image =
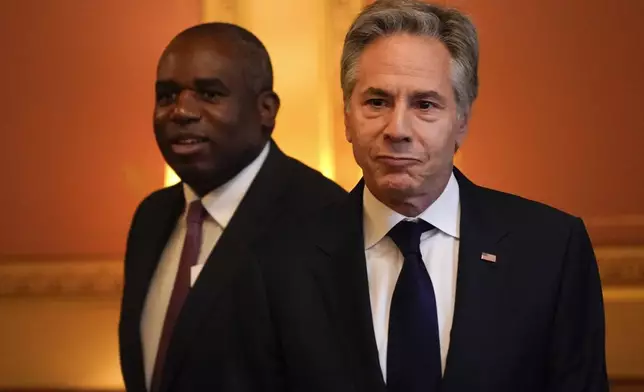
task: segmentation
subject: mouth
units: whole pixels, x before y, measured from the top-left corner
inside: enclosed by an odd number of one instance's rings
[[[379,156],[375,159],[380,162],[388,166],[398,168],[403,168],[408,166],[413,165],[419,162],[417,159],[408,157],[390,156]]]
[[[205,150],[208,146],[209,140],[205,137],[198,136],[194,135],[184,135],[171,140],[171,148],[174,153],[180,155],[191,155],[199,153]]]

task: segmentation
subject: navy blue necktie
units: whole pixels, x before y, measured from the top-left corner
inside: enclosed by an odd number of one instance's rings
[[[421,220],[417,222],[401,221],[388,234],[396,244],[404,256],[404,262],[394,290],[390,311],[387,359],[387,392],[438,392],[441,379],[441,357],[436,302],[432,282],[423,262],[419,247],[421,234],[433,228],[429,223]]]

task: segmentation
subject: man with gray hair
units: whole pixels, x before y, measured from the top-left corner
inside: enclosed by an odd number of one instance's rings
[[[454,155],[466,136],[472,105],[477,96],[478,39],[472,22],[458,11],[413,0],[380,0],[363,9],[347,33],[341,63],[341,79],[345,105],[346,134],[364,177],[346,199],[323,210],[317,217],[310,217],[273,242],[275,256],[263,265],[272,318],[278,332],[287,390],[297,391],[432,392],[599,392],[608,391],[605,363],[604,313],[601,285],[592,245],[582,220],[546,205],[472,184],[453,164]]]

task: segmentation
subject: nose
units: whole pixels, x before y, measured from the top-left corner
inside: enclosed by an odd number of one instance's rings
[[[396,105],[392,111],[391,116],[384,133],[385,140],[395,143],[400,143],[411,142],[412,138],[411,125],[411,116],[405,105]]]
[[[175,104],[170,114],[170,117],[173,122],[183,125],[199,121],[201,117],[200,111],[193,92],[190,90],[182,90],[177,97]]]

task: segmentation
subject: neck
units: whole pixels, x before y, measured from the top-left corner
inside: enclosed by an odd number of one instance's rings
[[[238,174],[241,170],[235,167],[234,170],[227,170],[226,172],[214,173],[207,173],[211,175],[206,176],[202,173],[198,173],[194,176],[185,176],[181,177],[183,182],[190,186],[197,196],[201,198],[229,181]]]
[[[243,170],[255,161],[267,143],[263,143],[257,148],[249,150],[238,158],[236,163],[227,167],[217,170],[212,170],[208,172],[194,172],[192,176],[187,174],[179,176],[183,181],[190,186],[199,197],[203,197],[231,180],[239,174]]]

